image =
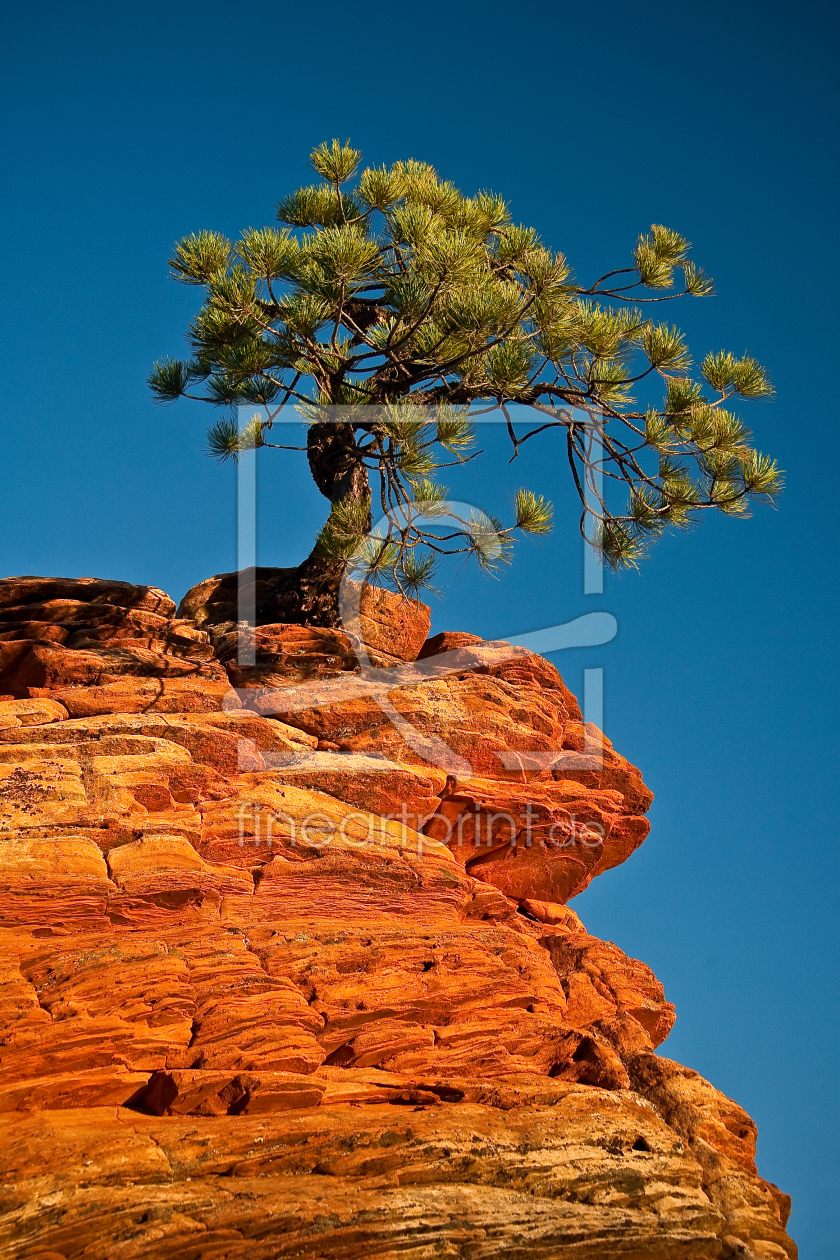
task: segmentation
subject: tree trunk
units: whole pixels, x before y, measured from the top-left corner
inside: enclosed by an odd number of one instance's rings
[[[344,569],[343,563],[327,560],[314,549],[299,567],[285,571],[256,609],[257,624],[289,623],[337,628],[341,626],[338,602],[339,588]],[[307,456],[313,479],[321,492],[333,504],[349,501],[370,504],[371,493],[367,470],[356,450],[353,424],[343,422],[335,423],[329,420],[310,426],[307,438]]]
[[[354,426],[348,422],[334,422],[327,420],[310,426],[307,437],[307,456],[311,473],[320,492],[333,503],[349,498],[353,500],[370,500],[370,487],[367,471],[356,449]]]

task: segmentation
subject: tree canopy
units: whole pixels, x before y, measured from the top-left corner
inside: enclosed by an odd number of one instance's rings
[[[280,226],[247,229],[235,243],[213,230],[189,235],[176,245],[169,265],[175,280],[204,288],[204,302],[188,330],[191,358],[156,362],[149,384],[158,402],[194,397],[230,411],[208,431],[210,452],[224,460],[256,447],[283,447],[276,422],[285,408],[295,407],[309,423],[307,449],[312,476],[333,505],[312,556],[413,592],[430,583],[439,556],[465,550],[490,567],[507,558],[515,532],[543,533],[552,527],[552,505],[526,489],[518,492],[510,525],[481,514],[453,520],[439,472],[475,456],[474,420],[491,412],[502,417],[514,458],[524,443],[556,432],[581,505],[580,528],[611,568],[636,565],[647,545],[669,526],[684,527],[709,508],[742,517],[755,499],[771,499],[782,487],[776,463],[756,450],[732,403],[773,393],[765,371],[753,358],[722,351],[706,355],[695,373],[684,335],[659,314],[663,302],[709,295],[713,283],[689,257],[689,244],[678,232],[657,224],[639,237],[627,266],[609,270],[589,285],[576,281],[564,256],[546,247],[532,228],[513,223],[507,202],[490,191],[467,197],[426,163],[410,160],[360,170],[360,152],[335,140],[316,147],[309,160],[321,181],[287,195],[276,208]],[[250,423],[240,427],[234,412],[244,405],[258,408]],[[384,526],[371,535],[371,502],[380,507]],[[661,388],[656,402],[639,403],[657,380]]]

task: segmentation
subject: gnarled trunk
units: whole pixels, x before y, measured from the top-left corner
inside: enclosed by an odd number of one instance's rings
[[[317,546],[298,567],[284,571],[278,578],[272,589],[256,607],[256,624],[271,624],[281,622],[338,628],[341,624],[338,603],[339,588],[345,565],[320,555]],[[365,503],[368,508],[368,528],[370,524],[369,508],[371,495],[368,474],[356,448],[353,424],[327,420],[310,426],[307,438],[307,456],[313,479],[318,488],[331,504],[354,502]]]
[[[321,493],[333,503],[347,499],[360,501],[365,499],[370,500],[370,488],[368,474],[356,447],[353,424],[346,422],[334,422],[327,420],[311,425],[307,437],[307,456],[312,477]]]

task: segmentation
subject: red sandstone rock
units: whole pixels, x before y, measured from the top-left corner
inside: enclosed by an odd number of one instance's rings
[[[232,685],[238,688],[251,690],[286,686],[359,670],[359,661],[351,639],[342,631],[313,627],[275,625],[231,630],[216,639],[217,658],[225,664]]]
[[[342,590],[345,609],[345,629],[364,644],[372,664],[378,661],[393,663],[414,661],[427,639],[431,620],[429,607],[419,602],[378,588],[345,581]]]
[[[564,900],[643,841],[650,796],[638,772],[589,729],[555,669],[533,654],[455,634],[430,639],[416,664],[362,672],[346,634],[289,627],[260,627],[255,666],[239,666],[235,640],[220,638],[214,658],[177,656],[206,646],[160,592],[89,580],[8,579],[0,584],[0,624],[68,628],[65,641],[0,638],[0,661],[16,689],[37,663],[49,685],[0,705],[0,1127],[5,1155],[0,1183],[0,1251],[17,1259],[231,1258],[469,1255],[478,1258],[702,1260],[793,1260],[796,1250],[784,1230],[790,1200],[755,1173],[755,1127],[742,1110],[694,1073],[653,1053],[672,1027],[674,1011],[649,968],[588,933]]]
[[[74,735],[84,742],[109,737],[112,745],[115,737],[147,736],[177,744],[189,750],[194,761],[231,774],[266,769],[266,755],[271,763],[282,764],[286,759],[299,758],[303,752],[312,757],[313,738],[278,722],[268,722],[250,713],[234,711],[229,713],[192,714],[188,713],[165,715],[159,713],[113,714],[86,717],[64,722],[59,729],[12,728],[7,732],[2,731],[3,716],[0,711],[0,739],[7,743],[68,743]],[[64,712],[62,707],[50,701],[28,701],[30,705],[51,705]]]
[[[0,607],[7,609],[22,605],[40,605],[53,601],[78,601],[88,605],[113,605],[121,608],[144,609],[170,618],[175,611],[175,604],[161,589],[134,585],[126,582],[87,578],[51,578],[27,576],[0,579]]]
[[[199,627],[239,621],[240,573],[234,572],[212,576],[195,585],[186,593],[178,607],[177,616],[191,620]],[[260,566],[246,572],[242,591],[243,599],[249,604],[259,604],[265,597],[275,580],[288,571],[284,569]]]
[[[264,758],[266,766],[271,768],[273,780],[281,776],[283,783],[324,792],[347,803],[400,822],[418,831],[427,819],[433,819],[440,806],[440,799],[450,777],[444,771],[429,765],[420,767],[400,765],[382,757],[308,750],[289,753],[268,753]]]
[[[0,665],[7,649],[24,648],[3,669],[0,680],[13,694],[26,695],[32,688],[49,689],[71,686],[100,686],[133,676],[146,678],[193,677],[209,681],[223,681],[226,675],[218,662],[204,659],[197,661],[180,654],[156,650],[136,645],[127,640],[118,640],[119,646],[104,645],[95,649],[92,645],[71,649],[58,645],[27,641],[0,644]]]
[[[584,789],[575,780],[517,783],[475,778],[452,783],[436,815],[427,822],[422,830],[447,844],[469,872],[492,883],[511,896],[561,903],[586,886],[594,872],[619,864],[646,838],[650,824],[635,811],[649,808],[650,797],[635,769],[625,763],[632,789],[627,796],[614,790]]]
[[[426,640],[430,624],[430,610],[425,604],[385,591],[346,580],[342,587],[342,612],[344,620],[344,633],[339,632],[341,638],[362,645],[360,656],[365,665],[384,666],[414,660]],[[282,569],[260,567],[246,572],[244,585],[240,586],[241,575],[237,573],[220,574],[205,580],[186,593],[178,609],[178,616],[189,619],[198,627],[238,623],[242,620],[241,607],[258,607],[269,594],[273,583],[289,571]]]
[[[240,701],[226,680],[191,674],[180,678],[148,678],[126,677],[114,682],[89,686],[58,686],[54,688],[28,688],[30,697],[50,699],[62,704],[73,718],[106,714],[167,713],[213,713],[240,708]]]
[[[69,713],[63,706],[49,699],[32,699],[23,701],[10,701],[0,702],[0,731],[37,726],[66,719]]]
[[[341,677],[325,678],[326,668],[311,681],[278,678],[272,690],[241,698],[261,713],[272,714],[337,747],[360,753],[379,752],[407,764],[435,763],[463,776],[479,775],[496,778],[545,777],[555,761],[562,760],[564,725],[580,718],[579,709],[554,668],[530,654],[506,646],[488,645],[486,649],[454,652],[418,665],[374,672],[371,676],[341,671]]]

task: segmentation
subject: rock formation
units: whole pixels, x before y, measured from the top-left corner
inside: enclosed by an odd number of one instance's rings
[[[625,860],[645,837],[650,796],[639,774],[583,718],[554,666],[527,651],[458,634],[427,640],[427,613],[382,595],[363,596],[356,634],[283,624],[246,630],[231,624],[230,575],[195,588],[178,611],[162,591],[109,581],[20,578],[0,580],[0,844],[2,1207],[0,1257],[47,1260],[324,1258],[627,1260],[787,1260],[797,1253],[784,1229],[790,1200],[756,1174],[754,1122],[696,1073],[657,1054],[675,1014],[650,968],[590,935],[566,901],[603,871]]]

